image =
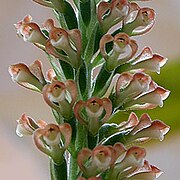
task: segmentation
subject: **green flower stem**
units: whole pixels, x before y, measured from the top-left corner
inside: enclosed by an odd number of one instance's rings
[[[60,64],[66,79],[74,79],[74,71],[71,65],[64,61],[59,60],[59,62]]]
[[[76,154],[73,156],[71,156],[70,163],[70,180],[76,180],[77,178],[78,172],[77,157],[78,152],[84,147],[87,147],[87,129],[79,122],[77,122],[77,131],[75,143],[75,150]]]
[[[93,149],[97,144],[98,136],[96,136],[98,135],[94,136],[88,133],[88,148]]]
[[[79,122],[77,122],[77,132],[75,144],[76,152],[78,153],[83,147],[87,147],[87,129]]]
[[[110,71],[107,71],[105,66],[107,65],[105,64],[104,64],[101,69],[96,79],[95,85],[94,87],[93,96],[102,97],[106,92],[109,87],[111,82],[114,75],[114,71],[108,72]]]
[[[58,80],[60,81],[64,81],[65,79],[64,73],[56,58],[55,58],[52,56],[48,54],[47,55],[47,56],[52,67],[56,75]]]
[[[63,162],[59,165],[55,164],[51,158],[50,162],[50,166],[51,180],[67,180],[67,167],[65,159],[63,159]]]
[[[125,136],[127,135],[125,134],[129,132],[120,132],[118,133],[114,133],[116,134],[112,135],[104,141],[101,143],[104,145],[113,145],[118,142],[125,144],[126,144],[126,137]]]
[[[132,69],[134,69],[130,67],[132,67],[130,63],[125,63],[127,64],[124,64],[116,68],[115,73],[121,74],[121,73]]]
[[[55,119],[58,124],[64,123],[63,117],[62,117],[60,113],[53,109],[52,108],[52,112]]]
[[[77,163],[77,157],[71,156],[70,159],[70,165],[69,169],[70,167],[69,176],[69,180],[76,180],[78,175],[78,171],[79,171]]]
[[[51,1],[56,9],[60,12],[63,13],[65,12],[65,1],[63,0],[51,0]]]
[[[73,118],[67,121],[65,121],[65,122],[70,124],[72,129],[72,135],[71,142],[68,148],[68,150],[72,156],[75,156],[76,155],[75,148],[76,133],[76,120],[73,116]]]

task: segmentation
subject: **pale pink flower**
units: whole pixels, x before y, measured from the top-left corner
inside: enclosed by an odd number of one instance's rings
[[[21,118],[17,120],[17,124],[16,133],[19,137],[22,137],[26,135],[32,135],[35,130],[41,127],[41,128],[45,126],[46,124],[46,122],[42,120],[37,121],[37,122],[33,119],[25,114],[21,114],[23,115],[20,117]]]
[[[44,99],[48,105],[60,113],[64,118],[68,119],[72,117],[72,108],[76,100],[77,94],[77,88],[76,83],[72,80],[68,80],[64,82],[62,82],[55,80],[57,81],[54,81],[50,84],[45,85],[42,91],[42,92]]]
[[[29,89],[36,91],[41,92],[42,89],[46,83],[45,79],[42,72],[42,65],[41,61],[37,60],[36,59],[28,68],[28,66],[22,63],[17,64],[9,66],[9,72],[12,78],[12,80],[16,82],[20,85]]]
[[[30,42],[43,49],[44,49],[46,42],[47,38],[45,36],[42,32],[40,28],[36,23],[32,22],[32,17],[29,15],[28,15],[24,17],[23,20],[20,21],[15,24],[14,24],[16,28],[18,36],[23,38],[24,41],[26,41]]]
[[[112,112],[112,105],[111,101],[107,98],[103,98],[101,99],[96,97],[88,99],[86,102],[85,102],[81,100],[76,103],[74,108],[74,112],[75,116],[77,119],[79,121],[88,128],[89,131],[94,135],[96,135],[98,131],[98,130],[109,118]],[[86,116],[85,116],[81,114],[84,108],[87,114]],[[102,114],[104,113],[104,115]],[[103,118],[102,116],[103,115]]]
[[[135,40],[130,39],[130,38],[127,34],[123,33],[118,33],[120,34],[116,34],[113,38],[113,36],[109,34],[104,35],[101,39],[100,42],[100,51],[102,55],[106,61],[106,66],[109,71],[111,71],[120,65],[121,65],[127,62],[134,56],[137,51],[138,46]],[[106,47],[109,42],[113,42],[113,44],[112,48],[109,53],[106,51]]]
[[[55,163],[59,164],[62,162],[63,158],[63,154],[64,152],[68,147],[71,141],[72,131],[72,130],[71,126],[67,123],[64,123],[59,125],[53,124],[48,124],[44,127],[43,128],[39,128],[34,132],[33,137],[35,144],[39,150],[51,157],[54,161]]]

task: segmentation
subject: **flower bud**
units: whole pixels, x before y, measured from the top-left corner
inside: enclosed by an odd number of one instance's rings
[[[98,175],[98,174],[103,172],[107,169],[108,169],[111,163],[112,159],[112,153],[111,149],[107,146],[106,146],[101,145],[96,147],[91,151],[90,149],[86,148],[84,148],[78,153],[77,162],[81,170],[87,177],[90,177]],[[86,162],[89,161],[89,163],[88,167],[86,166]]]
[[[169,96],[170,92],[170,91],[163,88],[159,86],[160,87],[157,87],[153,90],[149,92],[145,93],[137,97],[133,100],[129,102],[124,104],[124,108],[127,109],[134,109],[138,110],[143,109],[152,109],[158,106],[161,107],[163,106],[163,100],[164,100]]]
[[[143,165],[144,157],[146,156],[146,152],[145,149],[138,147],[134,146],[130,148],[129,148],[126,153],[125,157],[120,162],[116,164],[111,174],[111,179],[123,179],[121,178],[125,175],[123,174],[129,174],[135,170]]]

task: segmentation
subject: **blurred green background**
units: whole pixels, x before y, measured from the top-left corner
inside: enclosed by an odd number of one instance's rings
[[[160,85],[171,91],[170,96],[164,101],[164,105],[163,108],[161,108],[159,107],[153,110],[149,110],[148,113],[151,115],[152,119],[156,119],[157,118],[164,121],[165,122],[169,125],[171,126],[171,133],[175,133],[179,131],[180,129],[180,117],[179,119],[180,111],[180,77],[179,73],[180,67],[180,62],[177,60],[171,60],[161,69],[161,73],[160,75],[156,74],[153,74],[152,76],[155,81]]]

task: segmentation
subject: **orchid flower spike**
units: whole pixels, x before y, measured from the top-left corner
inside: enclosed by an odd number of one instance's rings
[[[26,15],[23,19],[23,20],[20,21],[15,24],[14,24],[17,31],[18,36],[23,38],[24,41],[27,41],[32,43],[42,49],[44,49],[46,42],[47,38],[45,36],[42,32],[40,28],[36,23],[32,22],[32,17],[30,15]]]
[[[28,68],[28,66],[22,63],[17,64],[9,66],[9,72],[12,78],[12,80],[16,82],[20,85],[26,88],[39,92],[41,92],[42,89],[46,83],[45,79],[42,72],[42,65],[41,61],[37,60],[36,59]]]
[[[42,128],[46,126],[46,122],[42,120],[37,121],[37,122],[33,119],[25,114],[21,114],[23,115],[20,117],[21,118],[17,120],[17,124],[16,133],[19,137],[22,137],[26,135],[32,135],[35,130],[39,128]]]
[[[77,93],[77,89],[76,84],[73,80],[68,80],[64,82],[65,83],[58,81],[54,81],[50,84],[48,84],[44,87],[42,92],[43,94],[44,99],[48,105],[57,111],[67,120],[71,118],[72,116],[72,108],[76,100]]]
[[[47,53],[51,54],[61,60],[65,61],[70,64],[75,68],[77,69],[80,66],[81,62],[81,47],[82,49],[81,35],[80,31],[77,29],[67,30],[60,28],[58,28],[54,26],[54,22],[52,19],[48,19],[44,24],[44,26],[49,32],[49,39],[46,44],[46,49]]]
[[[137,42],[131,39],[130,39],[128,35],[124,33],[118,33],[120,34],[116,34],[113,38],[113,36],[109,34],[104,35],[101,39],[100,42],[100,51],[102,55],[106,61],[106,64],[107,70],[111,71],[115,69],[117,67],[127,62],[136,54],[138,47]],[[109,52],[106,51],[107,44],[112,42],[113,44],[113,45]]]
[[[74,108],[74,112],[75,116],[79,122],[80,121],[83,125],[85,125],[89,131],[93,136],[96,135],[99,129],[109,118],[112,112],[112,105],[111,101],[107,98],[100,99],[100,98],[95,97],[89,99],[85,102],[81,100],[76,103]],[[83,114],[83,110],[87,111],[86,112],[86,114]]]
[[[151,30],[155,22],[155,13],[153,9],[149,8],[140,8],[135,2],[131,2],[133,3],[130,3],[130,8],[129,15],[124,19],[123,28],[122,26],[122,31],[126,33],[131,36],[140,35],[145,33]]]
[[[68,123],[64,123],[59,125],[51,124],[46,125],[44,128],[39,128],[34,132],[33,137],[35,144],[39,150],[51,157],[56,164],[61,164],[63,160],[63,156],[64,152],[68,147],[71,141],[72,131],[71,127]]]
[[[104,33],[105,33],[113,26],[120,22],[128,15],[129,9],[129,5],[128,0],[113,0],[110,2],[101,1],[98,6],[97,14],[99,23]]]
[[[126,72],[124,73],[122,73],[119,77],[116,84],[116,92],[114,98],[114,102],[116,106],[116,107],[120,107],[124,104],[128,102],[131,102],[134,98],[147,91],[149,88],[151,82],[151,78],[147,74],[141,73],[137,73],[133,74]]]

